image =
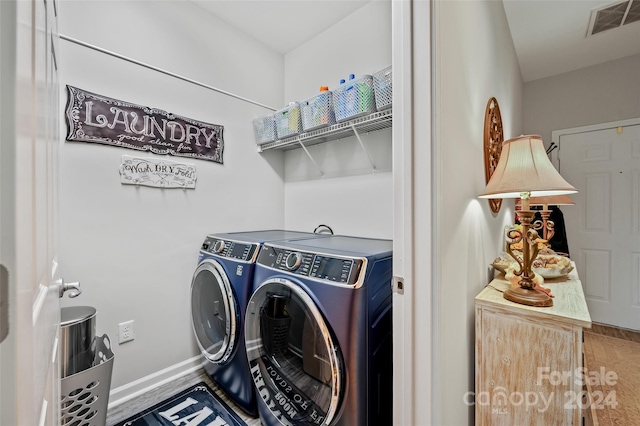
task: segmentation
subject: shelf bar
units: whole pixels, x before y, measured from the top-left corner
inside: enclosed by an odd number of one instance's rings
[[[352,129],[360,145],[367,156],[371,165],[373,169],[373,172],[375,175],[376,171],[376,167],[368,151],[364,145],[356,128],[354,124],[351,124]]]
[[[321,177],[324,177],[324,173],[313,158],[312,156],[305,145],[303,144],[301,140],[298,141],[298,142],[305,152],[309,158],[315,166],[319,172]]]
[[[140,66],[181,80],[234,98],[256,105],[263,107],[272,111],[277,110],[275,108],[233,93],[198,81],[166,70],[143,62],[102,48],[62,34],[59,35],[60,40],[61,39],[111,56]]]
[[[355,127],[366,133],[387,128],[392,126],[392,109],[390,108],[385,110],[373,113],[368,116],[357,118],[350,121],[343,122],[288,138],[266,143],[260,146],[258,150],[260,152],[273,149],[284,150],[294,149],[302,140],[310,145],[332,141],[350,136],[351,130]]]

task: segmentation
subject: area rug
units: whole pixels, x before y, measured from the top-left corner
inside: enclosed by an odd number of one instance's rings
[[[245,422],[236,415],[231,408],[216,396],[214,392],[203,382],[201,382],[119,423],[114,426],[173,426],[177,425],[204,426],[246,426]]]
[[[584,344],[585,366],[590,377],[587,381],[588,392],[591,398],[590,405],[594,425],[602,426],[621,425],[640,425],[640,362],[640,343],[588,332],[584,332]]]

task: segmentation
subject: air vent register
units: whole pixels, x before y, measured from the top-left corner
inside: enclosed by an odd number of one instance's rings
[[[620,28],[625,25],[640,21],[640,0],[627,0],[613,4],[592,11],[587,36],[591,36],[611,29]]]

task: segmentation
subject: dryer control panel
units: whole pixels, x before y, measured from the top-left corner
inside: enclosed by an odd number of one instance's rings
[[[233,241],[231,240],[226,240],[213,237],[206,237],[206,238],[201,247],[201,251],[219,256],[220,257],[237,259],[245,261],[252,261],[258,249],[258,244]]]
[[[364,259],[361,258],[297,251],[286,248],[264,245],[258,257],[257,263],[275,269],[299,275],[342,284],[353,285],[359,282],[360,273],[363,269]]]

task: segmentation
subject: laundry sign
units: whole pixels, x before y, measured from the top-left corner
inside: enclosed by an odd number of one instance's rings
[[[66,110],[66,117],[68,128],[66,140],[104,144],[161,154],[188,157],[223,163],[223,126],[199,121],[183,117],[158,109],[138,105],[110,98],[67,85],[68,99]]]
[[[127,184],[140,185],[163,188],[195,188],[196,178],[196,170],[194,165],[181,163],[162,159],[150,158],[141,158],[123,155],[120,168],[121,184]]]

